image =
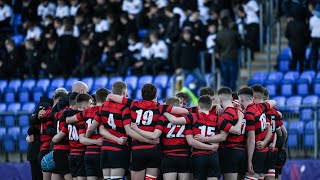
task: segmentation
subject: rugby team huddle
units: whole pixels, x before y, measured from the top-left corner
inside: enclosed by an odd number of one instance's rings
[[[285,144],[287,136],[287,132],[283,124],[281,113],[275,108],[276,102],[268,99],[268,91],[260,85],[241,88],[237,93],[233,93],[229,87],[223,87],[216,92],[210,87],[201,88],[197,107],[186,107],[189,99],[188,93],[178,92],[175,97],[166,98],[163,105],[157,102],[157,88],[152,84],[145,84],[141,91],[143,100],[134,100],[127,97],[127,86],[125,82],[120,81],[113,83],[112,92],[102,87],[92,96],[88,94],[89,90],[87,85],[80,81],[73,84],[71,94],[62,88],[58,88],[54,94],[52,105],[39,106],[39,110],[32,114],[40,120],[39,126],[41,143],[39,158],[40,160],[52,150],[55,168],[51,170],[43,170],[43,179],[57,179],[119,180],[125,178],[136,180],[151,180],[162,179],[166,180],[217,179],[235,180],[240,179],[252,180],[269,179],[281,179],[281,172],[286,160]],[[32,134],[28,134],[27,141],[32,140]]]

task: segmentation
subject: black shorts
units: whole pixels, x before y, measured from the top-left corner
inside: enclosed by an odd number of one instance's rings
[[[191,157],[189,156],[178,156],[164,155],[162,161],[161,168],[162,174],[174,172],[181,173],[191,173],[192,171],[192,166]]]
[[[267,166],[267,152],[257,152],[256,150],[253,154],[252,163],[254,172],[259,174],[266,173],[268,169]]]
[[[38,160],[41,165],[41,161],[43,157],[49,153],[50,153],[49,149],[47,150],[43,150],[39,152],[38,159]],[[41,170],[44,172],[50,172],[52,171],[47,171]]]
[[[69,158],[69,164],[70,170],[72,177],[86,177],[85,165],[84,160],[84,155],[77,156],[75,155],[70,155]]]
[[[131,163],[130,168],[132,171],[139,171],[143,170],[147,168],[160,168],[161,166],[161,159],[162,159],[160,147],[156,147],[151,149],[146,149],[132,150],[132,159]]]
[[[196,155],[192,156],[193,174],[194,178],[199,180],[206,179],[209,177],[216,177],[220,178],[221,174],[219,162],[219,157],[218,153],[213,153],[215,154],[201,155]]]
[[[223,148],[219,153],[219,159],[221,167],[221,172],[224,173],[237,173],[244,170],[245,168],[246,162],[245,155],[245,151],[243,150],[227,148]]]
[[[55,150],[53,153],[54,163],[55,161],[55,167],[56,167],[53,173],[62,175],[69,174],[70,174],[69,162],[68,158],[70,151],[64,150]]]
[[[87,177],[93,176],[96,177],[103,177],[102,171],[100,167],[100,154],[85,154],[84,157],[85,170]]]
[[[278,153],[277,149],[276,151],[271,151],[269,150],[267,154],[266,162],[266,166],[267,170],[273,169],[273,170],[275,169],[275,165],[277,160]]]
[[[127,149],[126,149],[122,151],[115,151],[105,150],[101,150],[101,152],[100,165],[101,169],[112,168],[119,168],[128,169],[130,164],[130,151]]]
[[[287,157],[287,154],[285,150],[279,149],[278,152],[277,160],[276,162],[275,169],[275,173],[276,179],[280,174],[281,176],[282,171],[282,167],[285,165]]]

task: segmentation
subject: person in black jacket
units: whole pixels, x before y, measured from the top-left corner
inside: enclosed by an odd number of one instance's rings
[[[167,18],[168,18],[167,22],[168,21],[166,26],[165,31],[166,42],[169,44],[176,43],[179,39],[180,32],[179,21],[179,15],[173,13],[173,7],[169,6],[167,6],[164,11]]]
[[[285,35],[289,42],[289,45],[291,49],[292,53],[292,61],[290,67],[290,69],[296,71],[297,69],[297,64],[299,61],[299,69],[301,73],[304,69],[305,65],[305,54],[306,48],[309,42],[310,37],[309,35],[308,28],[305,22],[299,21],[298,21],[294,19],[287,24]]]
[[[38,157],[40,150],[40,132],[42,127],[41,126],[41,121],[38,117],[38,113],[42,110],[47,109],[53,105],[53,100],[49,98],[45,97],[40,97],[40,101],[35,110],[32,114],[30,118],[29,123],[28,135],[26,139],[29,144],[27,154],[27,160],[30,162],[32,175],[32,180],[41,180],[43,179],[41,167],[41,164],[38,158]]]
[[[174,50],[173,57],[173,61],[176,74],[181,74],[179,73],[184,72],[184,74],[188,74],[190,73],[194,75],[196,77],[197,81],[198,87],[205,86],[205,82],[204,77],[200,70],[199,65],[199,46],[196,40],[194,40],[192,34],[191,29],[186,27],[183,31],[182,34],[182,38],[177,44]]]

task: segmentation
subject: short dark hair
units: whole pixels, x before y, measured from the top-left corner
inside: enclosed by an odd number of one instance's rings
[[[145,84],[142,89],[142,96],[143,100],[152,100],[156,98],[157,90],[156,86],[152,84],[148,83],[149,84]]]
[[[232,94],[233,100],[239,100],[238,93],[237,92],[233,92]]]
[[[127,84],[124,82],[122,81],[118,81],[114,83],[112,87],[112,93],[117,95],[121,95],[123,91],[123,90],[127,89]]]
[[[169,105],[178,107],[179,105],[179,99],[176,97],[169,97],[168,99],[167,97],[166,104],[167,105]]]
[[[269,92],[267,88],[265,88],[264,95],[264,100],[268,100],[269,98]]]
[[[188,101],[190,98],[190,97],[187,93],[183,92],[178,92],[176,95],[177,98],[181,98]]]
[[[261,85],[260,84],[256,84],[252,86],[251,85],[252,91],[253,89],[254,95],[257,97],[255,98],[261,99],[265,98],[264,97],[265,88]]]
[[[95,95],[96,99],[97,104],[98,103],[102,103],[106,101],[107,97],[110,93],[111,92],[107,89],[105,88],[101,88],[97,90]]]
[[[242,88],[238,91],[238,95],[246,95],[253,96],[253,92],[255,92],[251,89],[253,88],[248,87],[244,87]]]
[[[217,93],[218,93],[218,95],[224,94],[231,95],[232,95],[232,90],[228,87],[223,87],[219,89]]]
[[[74,92],[72,92],[71,94],[70,92],[69,98],[69,102],[70,106],[75,106],[77,104],[76,100],[78,93]]]
[[[207,95],[203,95],[202,97],[201,95],[198,101],[198,106],[201,108],[199,109],[207,110],[211,110],[212,105],[212,101],[211,97]]]
[[[54,95],[53,100],[56,100],[66,96],[68,95],[64,92],[59,92]]]
[[[78,94],[76,98],[76,103],[79,104],[86,102],[87,102],[91,99],[93,99],[92,96],[86,93],[87,94]]]
[[[215,92],[213,88],[209,87],[204,87],[200,89],[200,96],[208,95],[209,96],[214,96],[215,94]]]

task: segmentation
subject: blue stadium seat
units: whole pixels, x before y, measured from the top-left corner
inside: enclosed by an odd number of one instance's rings
[[[39,79],[37,82],[36,87],[40,88],[44,91],[42,92],[46,92],[48,87],[49,87],[50,83],[50,80],[46,78],[42,79]]]
[[[12,103],[8,105],[7,111],[16,113],[16,112],[20,111],[21,107],[21,104],[19,103]]]
[[[313,120],[313,110],[316,110],[312,107],[303,107],[301,108],[300,109],[300,120],[306,121],[310,121]],[[308,95],[310,96],[306,96],[302,101],[302,105],[306,105],[315,106],[318,102],[319,99],[317,95]]]
[[[286,80],[292,80],[294,83],[295,80],[299,78],[299,72],[295,71],[290,71],[285,74],[283,79]]]
[[[18,118],[18,124],[20,127],[24,127],[29,125],[29,115],[19,115]]]
[[[44,96],[44,91],[42,87],[35,87],[34,89],[33,87],[32,98],[35,103],[41,102],[40,101],[40,97]]]
[[[28,144],[25,139],[22,139],[22,137],[19,141],[19,151],[22,152],[27,152],[28,148]]]
[[[11,127],[15,125],[15,117],[12,115],[5,115],[4,118],[4,126],[7,127]]]
[[[48,97],[52,98],[54,93],[57,88],[55,87],[49,87],[47,91],[47,97]]]
[[[133,99],[133,93],[131,89],[127,89],[127,95],[128,97]]]
[[[15,127],[17,126],[13,127],[9,127],[7,130],[7,136],[12,139],[17,140],[20,135],[20,127]]]
[[[294,95],[294,82],[291,80],[282,80],[279,85],[280,87],[280,94],[287,97]]]
[[[136,76],[127,76],[124,81],[127,83],[128,89],[131,88],[129,89],[135,90],[137,87],[138,81],[138,77]]]
[[[31,113],[35,110],[35,103],[33,102],[28,102],[24,104],[23,103],[22,110],[22,111],[26,112]]]
[[[169,77],[168,75],[159,75],[155,77],[153,83],[158,87],[163,89],[167,87],[168,83]]]
[[[277,85],[283,78],[283,73],[281,72],[271,72],[269,75],[267,80],[270,81],[274,81]]]
[[[108,82],[108,78],[104,76],[103,77],[99,77],[95,78],[94,85],[92,86],[102,88],[106,88]]]
[[[284,125],[287,130],[288,128],[288,122],[284,120],[283,121],[283,125]]]
[[[29,92],[28,88],[22,88],[24,87],[20,88],[19,87],[18,96],[19,102],[22,103],[29,102],[30,98],[29,97]]]
[[[50,88],[52,88],[56,89],[62,87],[64,87],[65,83],[65,79],[63,78],[56,78],[54,79],[53,79],[50,85]]]
[[[16,34],[10,38],[15,42],[16,45],[20,45],[24,42],[25,38],[26,37],[22,34]]]
[[[312,80],[315,76],[315,72],[313,71],[304,71],[301,75],[299,79],[297,80],[296,84],[297,94],[300,95],[305,96],[309,94],[309,91],[310,85],[312,81]]]
[[[138,31],[138,37],[141,39],[146,38],[144,37],[148,36],[149,31],[146,29],[141,29],[139,30]]]
[[[6,128],[4,127],[0,127],[0,140],[3,140],[6,136]]]
[[[23,84],[22,82],[22,87],[25,88],[26,88],[30,91],[31,90],[35,87],[36,83],[37,82],[33,79],[26,79],[28,80],[24,80]]]
[[[141,89],[137,89],[135,95],[134,99],[138,100],[142,100],[142,96]]]
[[[67,90],[71,90],[73,83],[79,80],[78,78],[68,78],[66,82],[65,87]]]
[[[95,80],[91,77],[85,77],[87,78],[83,78],[82,80],[86,85],[87,83],[89,89],[90,91],[93,85],[94,81]]]
[[[292,56],[292,52],[290,47],[288,47],[284,48],[281,52],[281,54],[287,55],[291,60]]]
[[[138,84],[137,88],[141,89],[144,85],[148,83],[152,83],[153,81],[153,77],[150,75],[143,75],[145,76],[141,76],[138,81]]]
[[[287,143],[288,147],[295,148],[297,148],[299,145],[301,141],[301,139],[300,138],[304,129],[304,122],[300,121],[294,121],[289,124],[288,132],[288,141]]]
[[[275,100],[277,103],[277,107],[279,110],[285,108],[286,98],[287,97],[281,96],[277,96],[271,99]]]
[[[307,123],[305,127],[304,134],[304,146],[306,147],[313,148],[314,146],[314,123],[315,122],[311,121]]]
[[[7,107],[8,106],[4,103],[0,103],[0,112],[2,112],[6,111]]]
[[[26,126],[22,128],[21,133],[22,138],[24,136],[25,138],[28,134],[28,132],[29,126]]]
[[[16,92],[20,86],[21,86],[22,82],[21,80],[11,80],[8,85],[8,88],[13,88]]]
[[[7,103],[11,103],[15,102],[15,92],[14,88],[7,88],[5,89],[3,95],[4,93],[4,101]]]
[[[162,88],[158,88],[157,91],[157,99],[160,100],[158,99],[163,99],[162,91],[163,93]]]
[[[166,93],[165,97],[171,97],[176,95],[173,93],[173,88],[171,87],[164,90],[166,90],[165,94]]]
[[[6,152],[10,152],[8,153],[13,152],[15,151],[15,145],[14,141],[10,139],[7,139],[3,141],[3,145],[5,153]]]
[[[0,92],[3,92],[5,88],[7,88],[8,83],[7,80],[0,80]]]
[[[289,97],[286,102],[287,110],[295,112],[298,112],[299,110],[299,106],[300,106],[302,101],[302,97],[300,96],[291,96],[293,97]]]
[[[280,58],[278,60],[278,70],[282,72],[285,72],[289,71],[290,67],[290,59],[286,59]]]
[[[111,92],[113,84],[118,81],[123,81],[123,78],[119,76],[116,76],[111,78],[110,79],[107,87]]]
[[[269,94],[270,95],[268,96],[273,97],[277,95],[277,82],[270,80],[272,81],[266,81],[264,84],[264,86],[267,90],[268,88]]]

